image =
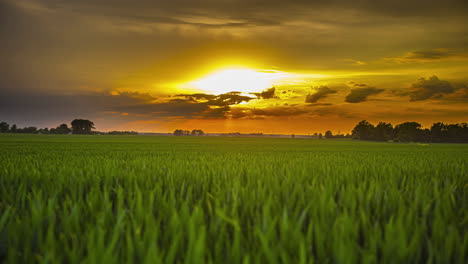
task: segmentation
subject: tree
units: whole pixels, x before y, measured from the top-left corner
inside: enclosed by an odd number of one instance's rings
[[[10,133],[17,133],[17,125],[15,124],[13,124],[10,129]]]
[[[333,137],[333,135],[331,131],[329,130],[325,132],[325,136],[324,137],[328,139],[334,138]]]
[[[176,129],[173,133],[174,136],[188,136],[190,135],[190,131],[186,130]]]
[[[385,141],[392,140],[394,137],[394,130],[392,124],[383,122],[379,122],[379,124],[375,127],[374,132],[374,139],[378,141]]]
[[[56,128],[55,129],[55,134],[68,134],[72,131],[71,130],[67,125],[68,124],[62,124]]]
[[[447,140],[447,125],[443,124],[445,123],[437,122],[439,123],[434,123],[431,128],[431,142],[443,142]]]
[[[37,133],[37,127],[32,126],[30,127],[25,127],[21,129],[18,129],[18,133],[24,133],[33,134]]]
[[[400,124],[395,127],[396,139],[401,142],[414,142],[421,141],[422,135],[421,124],[420,124],[416,122],[406,122],[401,124]]]
[[[75,134],[92,134],[92,129],[95,129],[93,121],[81,119],[76,119],[71,122],[72,128],[72,133]]]
[[[191,135],[194,136],[202,136],[204,135],[204,131],[199,129],[195,129],[191,131]]]
[[[459,143],[464,142],[464,138],[466,138],[466,128],[464,129],[463,125],[457,124],[450,124],[446,126],[447,131],[447,135],[448,139],[447,142]]]
[[[41,128],[39,129],[38,129],[37,133],[42,134],[49,134],[49,129],[47,128]]]
[[[322,137],[322,133],[319,133],[318,138],[318,139],[322,139],[323,135]]]
[[[1,122],[0,125],[0,133],[8,133],[9,131],[9,124],[5,122]]]
[[[352,131],[352,136],[354,139],[365,140],[370,140],[373,138],[374,130],[374,126],[370,123],[365,120],[363,120],[357,124]]]

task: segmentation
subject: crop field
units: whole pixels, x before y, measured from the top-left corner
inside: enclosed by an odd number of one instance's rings
[[[144,136],[0,135],[0,262],[13,263],[468,263],[468,144],[413,144],[379,143],[345,140],[326,140],[279,138],[167,137]]]

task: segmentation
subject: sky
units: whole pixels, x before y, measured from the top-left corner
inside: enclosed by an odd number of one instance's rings
[[[330,130],[336,133],[347,133],[360,121],[401,123],[414,120],[429,128],[433,122],[468,122],[468,4],[462,0],[426,1],[320,0],[316,1],[296,0],[159,0],[83,0],[79,1],[49,0],[0,0],[0,120],[20,126],[54,127],[77,118],[91,119],[99,131],[130,130],[145,132],[170,132],[176,129],[202,129],[207,132],[276,133],[306,134]]]

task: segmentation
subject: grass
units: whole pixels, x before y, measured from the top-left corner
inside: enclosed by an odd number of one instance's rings
[[[444,144],[423,145],[301,139],[184,137],[117,136],[0,135],[0,258],[7,263],[291,263],[468,263],[468,145]]]

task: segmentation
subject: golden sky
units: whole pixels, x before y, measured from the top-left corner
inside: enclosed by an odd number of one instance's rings
[[[53,127],[76,118],[86,118],[94,121],[98,130],[132,130],[150,132],[169,132],[175,129],[202,129],[208,132],[249,132],[306,134],[328,130],[347,133],[361,120],[393,122],[417,121],[428,127],[434,122],[468,122],[468,5],[462,1],[348,1],[342,0],[320,1],[177,0],[165,1],[90,0],[74,1],[44,0],[0,0],[0,56],[0,120],[24,126],[29,125]]]

